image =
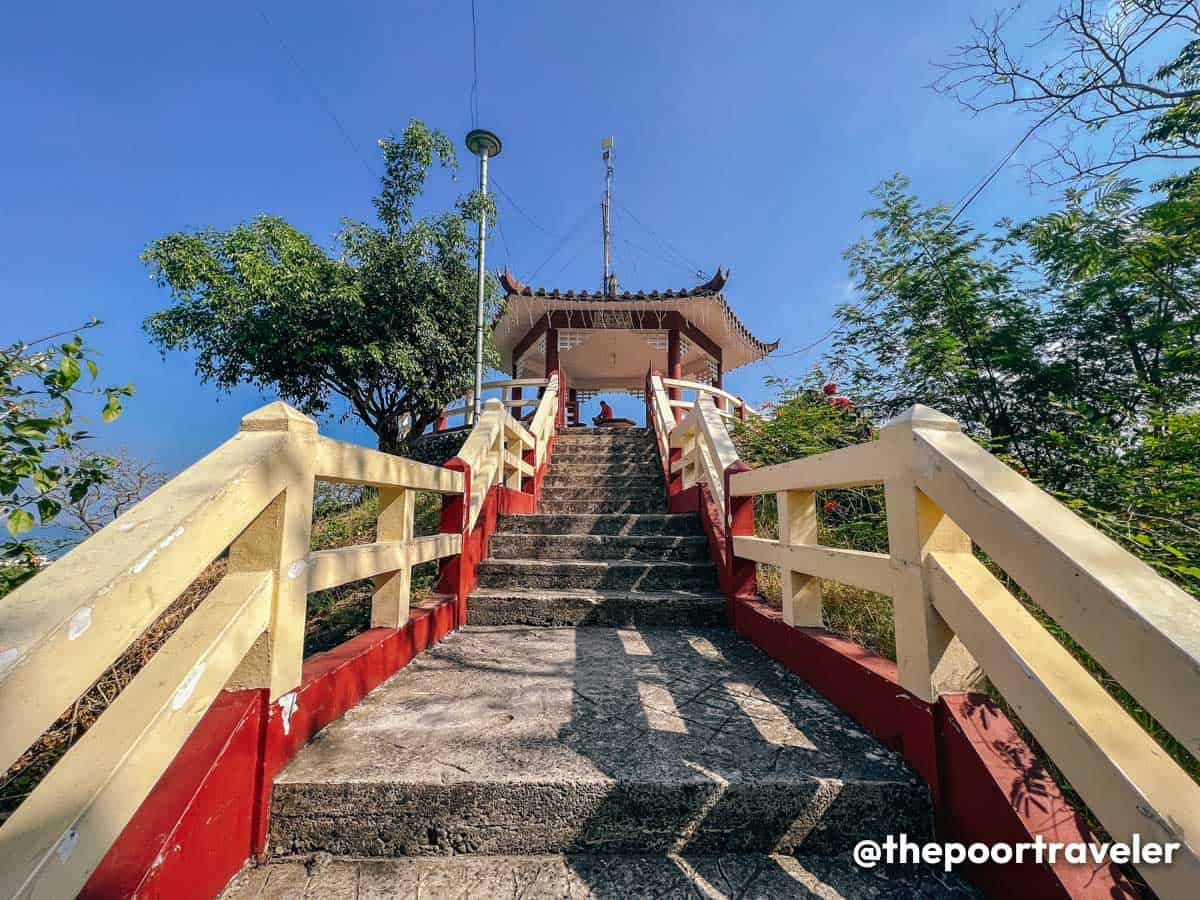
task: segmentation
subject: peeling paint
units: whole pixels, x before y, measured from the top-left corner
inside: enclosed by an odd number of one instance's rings
[[[137,527],[141,523],[135,522],[125,522],[118,525],[118,530],[122,532],[127,532],[132,530]]]
[[[159,545],[159,549],[165,549],[179,537],[184,533],[184,528],[180,525],[166,536]]]
[[[306,559],[299,559],[295,561],[288,567],[287,572],[289,579],[295,579],[305,572],[308,564]]]
[[[135,564],[131,570],[131,574],[137,574],[144,570],[157,553],[158,548],[156,547],[149,552],[140,560]]]
[[[282,722],[285,736],[290,733],[290,719],[295,712],[298,706],[298,698],[296,692],[294,691],[280,697],[278,702],[282,715]]]
[[[55,852],[61,862],[65,863],[71,856],[79,840],[79,836],[76,829],[73,827],[63,834],[55,848]]]
[[[88,606],[84,606],[75,611],[68,623],[67,638],[72,641],[76,639],[86,632],[90,627],[92,623],[92,607]]]
[[[4,672],[8,669],[15,663],[19,656],[19,650],[15,647],[0,651],[0,673]]]
[[[191,670],[177,689],[171,703],[172,710],[177,711],[185,704],[195,689],[205,669],[205,661],[200,661]]]

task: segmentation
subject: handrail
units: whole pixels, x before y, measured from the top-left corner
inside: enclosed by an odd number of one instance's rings
[[[741,410],[750,415],[761,415],[742,398],[714,386],[687,380],[662,377],[661,381],[666,388],[694,391],[698,397],[706,395],[714,399],[714,404],[723,415],[732,418],[737,418],[715,401],[718,398],[725,401],[731,409]],[[673,405],[685,401],[672,401]],[[691,406],[691,402],[687,402],[686,406]]]
[[[1200,604],[961,433],[955,420],[920,405],[883,427],[877,440],[754,470],[739,471],[739,460],[708,392],[701,393],[678,424],[666,388],[684,385],[651,372],[647,379],[648,419],[655,429],[668,477],[679,474],[682,488],[706,482],[728,528],[736,513],[757,494],[777,497],[779,539],[733,533],[731,568],[743,560],[780,567],[784,622],[793,627],[822,626],[822,578],[892,597],[899,683],[929,703],[941,694],[975,687],[982,671],[1009,702],[1115,840],[1181,844],[1173,865],[1145,865],[1141,873],[1162,896],[1194,896],[1200,883],[1200,788],[1018,601],[972,552],[977,545],[1194,755],[1200,751]],[[888,553],[876,553],[819,545],[817,491],[883,483],[888,525]]]
[[[725,511],[755,495],[776,494],[779,512],[779,540],[734,535],[734,558],[781,566],[784,622],[796,626],[821,626],[821,578],[892,596],[900,686],[925,700],[974,686],[982,669],[1116,840],[1181,844],[1173,865],[1142,865],[1141,874],[1163,896],[1193,896],[1200,884],[1200,788],[1041,625],[973,553],[973,542],[1007,573],[1193,754],[1200,750],[1200,604],[962,434],[955,420],[919,405],[881,429],[879,440],[730,476]],[[885,555],[819,545],[816,491],[874,483],[884,484],[889,550]],[[701,402],[671,434],[696,425]]]
[[[513,396],[513,389],[534,388],[542,391],[550,382],[550,378],[514,378],[484,382],[481,387],[481,392],[496,390],[500,391],[500,401],[506,407],[520,410],[525,407],[536,407],[541,401],[541,395],[517,398]],[[451,401],[442,409],[441,418],[445,420],[459,416],[464,416],[464,425],[474,425],[472,420],[474,412],[473,390],[463,396]]]
[[[371,625],[397,628],[408,619],[412,565],[461,552],[461,534],[413,538],[414,492],[463,493],[464,474],[321,437],[313,420],[278,401],[245,416],[238,434],[0,601],[0,764],[5,769],[227,548],[228,572],[0,829],[0,896],[76,896],[220,691],[228,687],[266,688],[272,701],[300,685],[306,593],[365,577],[375,577]],[[380,489],[376,544],[309,553],[314,481],[372,484]]]
[[[727,468],[739,459],[736,449],[713,401],[707,394],[701,394],[685,418],[672,429],[669,436],[669,447],[681,450],[680,469],[683,473],[683,487],[687,488],[696,482],[706,482],[720,509],[724,509],[725,503],[724,474]]]
[[[500,399],[492,398],[485,403],[478,419],[458,453],[458,458],[471,468],[471,486],[466,525],[468,531],[475,526],[489,488],[499,484],[519,491],[523,476],[531,476],[541,464],[550,435],[556,428],[559,403],[559,379],[557,374],[548,379],[529,428],[510,414]],[[535,462],[531,464],[523,459],[526,448],[533,451]]]

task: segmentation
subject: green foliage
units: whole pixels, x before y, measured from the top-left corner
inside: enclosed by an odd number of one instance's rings
[[[122,411],[121,398],[133,395],[132,385],[96,387],[99,368],[79,333],[64,343],[54,343],[55,337],[0,349],[0,508],[9,537],[0,546],[0,596],[6,593],[36,573],[40,547],[27,536],[35,526],[52,524],[62,510],[64,500],[75,502],[108,477],[110,459],[101,455],[78,452],[92,434],[77,425],[75,403],[82,395],[102,398],[100,417],[105,423],[116,419]],[[94,327],[98,320],[83,327]]]
[[[1200,524],[1193,499],[1200,494],[1196,468],[1196,404],[1200,394],[1200,318],[1195,301],[1200,274],[1200,182],[1191,178],[1172,181],[1165,197],[1139,205],[1140,192],[1133,181],[1111,181],[1088,193],[1069,191],[1062,209],[1015,227],[1006,223],[991,237],[950,219],[945,207],[924,208],[907,190],[907,181],[897,176],[875,191],[878,206],[867,214],[879,228],[846,252],[862,301],[838,308],[842,328],[829,363],[880,420],[920,401],[957,418],[967,432],[1185,588],[1200,590]]]
[[[953,223],[947,207],[924,208],[908,191],[908,179],[898,175],[882,183],[872,194],[879,204],[865,215],[878,224],[874,233],[845,252],[861,301],[841,305],[836,313],[843,326],[835,342],[834,369],[850,381],[854,391],[878,419],[887,419],[919,401],[957,418],[967,429],[986,437],[997,451],[1013,454],[1029,465],[1034,435],[1044,424],[1023,405],[1023,397],[1047,392],[1038,365],[1038,351],[1044,341],[1035,292],[1024,289],[1024,262],[1009,243],[991,241],[965,224]]]
[[[765,381],[775,392],[777,400],[764,404],[765,415],[738,423],[733,436],[741,458],[755,467],[791,460],[873,440],[875,436],[875,427],[854,402],[837,394],[837,386],[828,382],[820,370],[815,370],[799,383],[770,377]],[[886,550],[887,542],[882,490],[879,486],[819,492],[817,500],[822,542],[831,545],[874,551]],[[773,529],[776,521],[774,496],[762,497],[755,514],[761,529]]]
[[[385,164],[380,195],[374,201],[380,225],[346,221],[337,236],[338,254],[332,255],[282,219],[265,214],[231,229],[169,234],[152,243],[141,256],[156,280],[171,291],[173,305],[147,318],[144,328],[161,351],[193,351],[197,374],[226,391],[243,382],[274,391],[309,414],[320,415],[332,410],[337,399],[376,433],[381,450],[401,450],[404,417],[411,417],[413,435],[435,421],[443,405],[466,392],[474,379],[475,245],[468,226],[482,214],[495,215],[490,202],[485,210],[478,194],[461,198],[455,210],[417,218],[414,211],[433,163],[454,170],[454,147],[445,136],[413,120],[399,140],[380,141]],[[498,288],[488,279],[487,306],[494,308]]]
[[[799,383],[770,377],[766,382],[775,392],[775,400],[762,405],[765,414],[737,424],[733,437],[741,458],[756,467],[787,461],[873,440],[878,435],[872,422],[851,399],[840,395],[818,368]],[[880,552],[888,550],[883,490],[879,485],[859,488],[821,491],[816,498],[820,541],[825,545]],[[891,598],[827,581],[822,581],[822,608],[826,627],[890,659],[895,659],[895,640]],[[772,494],[755,500],[755,525],[758,536],[778,538],[776,500]],[[758,588],[770,601],[779,602],[781,595],[780,574],[776,566],[759,565]]]

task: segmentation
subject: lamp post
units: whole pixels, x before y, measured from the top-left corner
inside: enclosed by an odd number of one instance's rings
[[[476,360],[473,400],[473,421],[477,421],[481,411],[481,395],[483,379],[483,353],[484,331],[486,212],[486,205],[480,211],[478,230],[477,291]],[[487,170],[489,158],[500,155],[502,147],[499,137],[492,132],[482,129],[474,129],[468,133],[465,140],[467,148],[480,159],[480,192],[484,202],[487,196]]]

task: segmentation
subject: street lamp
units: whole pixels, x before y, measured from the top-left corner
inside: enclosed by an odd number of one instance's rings
[[[481,400],[483,368],[485,273],[487,170],[489,158],[500,155],[502,147],[499,137],[489,130],[474,129],[468,133],[465,140],[467,148],[480,159],[480,193],[484,203],[480,211],[478,227],[476,354],[476,362],[473,401],[473,421],[477,421],[481,411]]]

